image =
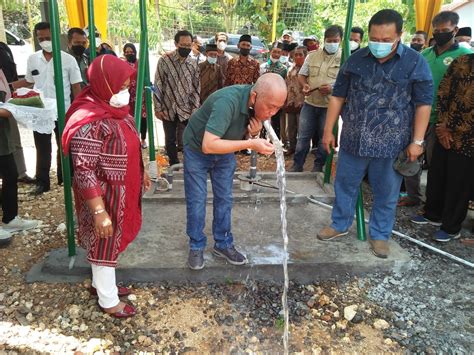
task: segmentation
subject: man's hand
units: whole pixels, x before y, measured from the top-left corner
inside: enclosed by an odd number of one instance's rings
[[[332,92],[332,86],[328,84],[325,84],[319,87],[319,91],[322,96],[327,96],[331,94]]]
[[[416,160],[422,153],[423,155],[423,147],[417,144],[413,143],[411,143],[407,148],[407,156],[410,162],[412,162]]]
[[[155,112],[155,116],[160,120],[165,120],[169,117],[168,116],[166,112],[157,112],[159,111]]]
[[[106,238],[111,237],[113,233],[113,229],[112,222],[110,218],[110,217],[106,211],[103,212],[95,215],[94,216],[94,226],[96,234],[99,238]]]
[[[249,148],[256,151],[257,152],[262,154],[269,155],[273,153],[275,149],[274,145],[267,141],[267,140],[260,138],[256,139],[254,139],[249,141],[251,144]]]
[[[310,84],[304,84],[302,91],[305,96],[307,96],[309,93],[311,89],[309,85]]]
[[[324,132],[322,139],[322,143],[324,147],[325,150],[330,154],[332,149],[336,147],[336,140],[334,134],[331,132]]]
[[[452,131],[442,124],[436,126],[435,131],[439,141],[442,146],[446,149],[450,149],[451,147],[451,142],[453,142],[452,133]]]
[[[247,127],[248,134],[253,137],[258,136],[263,126],[262,122],[261,121],[254,118],[251,118],[248,126]]]

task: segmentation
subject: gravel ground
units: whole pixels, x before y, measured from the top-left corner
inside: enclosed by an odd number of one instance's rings
[[[34,263],[41,259],[48,250],[65,246],[65,236],[60,225],[64,222],[62,198],[62,191],[57,187],[40,198],[32,199],[27,195],[28,186],[21,186],[20,214],[42,220],[42,225],[38,229],[17,235],[9,247],[0,250],[0,313],[0,353],[31,352],[61,353],[79,351],[86,353],[100,352],[221,353],[282,353],[282,327],[281,302],[282,285],[271,282],[260,282],[213,284],[170,286],[166,284],[131,284],[134,293],[128,300],[138,307],[139,315],[131,319],[120,321],[102,313],[97,306],[97,300],[89,295],[90,279],[78,284],[25,284],[24,275]],[[472,294],[473,275],[471,270],[418,247],[404,240],[396,240],[411,253],[413,259],[407,271],[384,274],[373,274],[358,278],[341,275],[337,278],[308,285],[290,284],[289,299],[291,327],[290,351],[319,354],[340,353],[403,353],[407,351],[417,353],[474,353],[472,340],[474,329]],[[431,230],[413,229],[406,217],[415,212],[413,208],[398,211],[397,228],[417,238],[428,241]],[[472,249],[456,241],[442,246],[444,250],[473,261]],[[259,159],[259,170],[274,170],[274,158]],[[246,170],[248,157],[238,156],[239,166]],[[370,208],[370,192],[366,192],[366,207]]]

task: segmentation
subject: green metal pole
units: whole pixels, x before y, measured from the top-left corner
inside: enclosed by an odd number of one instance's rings
[[[344,36],[342,44],[343,50],[342,52],[341,65],[347,60],[350,55],[350,29],[352,28],[352,24],[355,5],[355,0],[349,0],[348,5],[345,25]],[[330,183],[330,179],[332,170],[332,164],[334,152],[334,149],[332,149],[326,160],[325,167],[324,183]],[[334,134],[337,138],[338,130],[338,125],[336,124],[333,131]]]
[[[140,40],[140,53],[139,57],[140,59],[138,67],[137,87],[136,92],[136,100],[134,113],[136,125],[137,130],[140,131],[141,121],[141,111],[144,85],[146,64],[146,58],[148,55],[147,27],[146,10],[146,0],[140,0],[139,4],[140,16],[141,33]]]
[[[88,13],[88,17],[89,39],[89,61],[92,62],[96,57],[96,52],[95,31],[94,9],[94,7],[93,0],[88,0],[87,3]]]
[[[53,47],[53,57],[54,75],[56,94],[58,117],[59,136],[62,137],[62,133],[64,129],[65,121],[65,109],[64,92],[60,43],[60,35],[59,14],[57,0],[49,0],[49,8]],[[58,148],[60,152],[61,157],[64,186],[64,193],[66,212],[67,240],[68,244],[68,253],[71,258],[76,255],[73,214],[71,186],[71,175],[69,159],[62,154],[61,138],[59,140],[59,144]]]
[[[364,212],[363,205],[363,196],[362,189],[360,186],[359,191],[358,198],[356,206],[356,212],[357,232],[357,236],[358,240],[362,241],[366,241],[367,239],[366,235],[365,222]]]
[[[154,136],[154,124],[152,104],[152,99],[150,90],[145,90],[145,98],[146,110],[147,122],[149,145],[149,161],[156,161],[155,151]],[[150,72],[149,57],[148,52],[144,60],[146,60],[145,75],[147,82],[147,86],[151,86],[152,84],[150,81]]]

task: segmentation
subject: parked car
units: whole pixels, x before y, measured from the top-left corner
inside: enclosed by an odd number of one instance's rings
[[[26,74],[27,60],[30,55],[34,52],[32,45],[27,41],[20,38],[13,33],[7,30],[5,30],[7,42],[8,46],[12,52],[15,63],[17,68],[17,72],[19,76],[23,76]]]
[[[267,57],[269,51],[264,41],[257,36],[251,36],[252,44],[252,48],[250,52],[250,55],[261,62],[266,61]],[[234,57],[239,55],[239,49],[237,46],[239,40],[241,36],[240,34],[228,34],[228,41],[226,51],[227,52]],[[215,38],[210,38],[207,43],[215,44]]]

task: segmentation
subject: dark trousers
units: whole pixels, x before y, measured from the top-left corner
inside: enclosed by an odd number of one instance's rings
[[[457,234],[461,229],[461,225],[466,216],[470,197],[474,182],[474,158],[465,156],[445,149],[437,140],[433,149],[433,153],[428,172],[428,176],[426,192],[425,217],[431,220],[442,222],[441,229],[450,234]]]
[[[52,134],[42,134],[37,132],[33,132],[35,145],[36,149],[36,175],[37,185],[42,186],[49,189],[50,185],[49,173],[51,166],[51,159],[52,149],[51,138]],[[62,179],[61,161],[59,149],[58,148],[57,157],[57,173],[58,183],[62,183],[63,177]],[[56,142],[59,147],[59,134],[57,122],[56,122],[54,131]]]
[[[141,124],[140,129],[141,139],[144,140],[146,139],[147,133],[147,119],[146,117],[142,117],[141,120]]]
[[[177,135],[183,133],[178,130],[179,125],[185,126],[187,122],[180,122],[177,116],[176,116],[173,121],[169,121],[163,120],[163,126],[165,137],[165,146],[169,161],[170,166],[179,163],[177,145],[177,141],[182,141],[182,136],[178,138]]]
[[[3,215],[2,220],[4,223],[8,223],[16,217],[18,213],[18,206],[17,181],[18,175],[14,157],[13,154],[6,155],[0,156],[0,174],[2,178],[2,207]]]

